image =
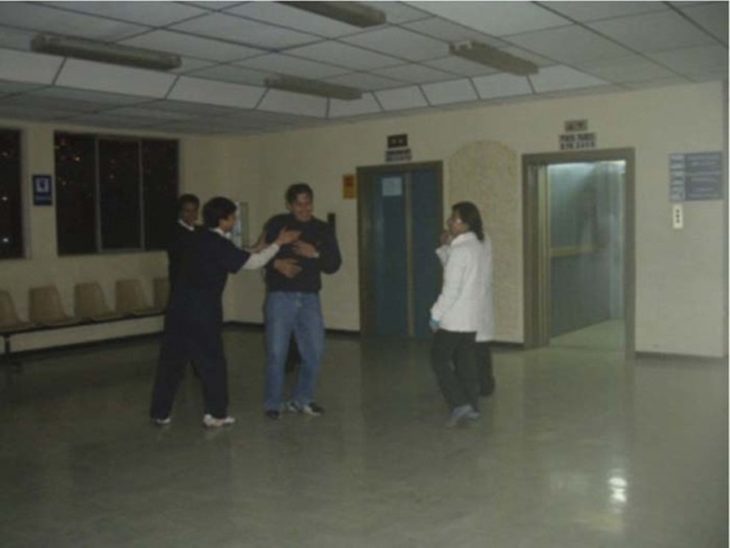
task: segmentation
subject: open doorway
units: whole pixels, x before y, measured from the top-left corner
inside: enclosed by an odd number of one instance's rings
[[[359,226],[361,331],[364,335],[427,338],[431,332],[428,325],[429,310],[439,293],[441,278],[441,266],[434,252],[443,226],[442,163],[425,163],[358,168],[358,210]]]
[[[631,150],[566,153],[551,155],[533,155],[524,157],[525,189],[525,252],[526,342],[528,347],[555,346],[633,352],[633,188],[633,154]]]

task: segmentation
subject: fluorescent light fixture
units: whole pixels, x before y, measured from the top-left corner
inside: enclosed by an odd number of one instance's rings
[[[382,11],[354,2],[330,1],[285,1],[280,3],[287,5],[312,13],[328,18],[362,28],[380,25],[386,23],[386,16]]]
[[[174,54],[115,44],[104,43],[80,38],[44,33],[36,36],[31,42],[31,49],[36,52],[114,64],[143,68],[161,70],[170,70],[181,66],[181,57]]]
[[[265,85],[270,88],[297,93],[344,100],[355,100],[362,98],[362,93],[359,89],[340,85],[330,84],[325,82],[284,75],[265,79]]]
[[[454,43],[450,44],[450,53],[459,57],[487,66],[498,69],[501,71],[521,76],[538,73],[538,66],[531,62],[512,55],[491,46],[475,41],[465,41],[467,42]]]

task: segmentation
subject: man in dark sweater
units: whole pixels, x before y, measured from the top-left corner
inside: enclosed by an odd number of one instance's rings
[[[202,229],[197,223],[200,202],[197,196],[190,194],[183,194],[178,199],[178,219],[173,228],[170,237],[170,241],[167,248],[168,260],[168,278],[170,286],[170,293],[174,290],[180,270],[184,251],[191,241],[194,233]]]
[[[205,229],[195,233],[183,253],[176,289],[172,294],[166,314],[164,331],[149,414],[155,423],[162,426],[169,423],[174,398],[186,363],[191,360],[196,363],[201,377],[205,407],[203,423],[206,427],[219,427],[233,424],[234,419],[228,415],[227,370],[222,339],[223,314],[222,297],[228,275],[242,269],[255,269],[263,267],[279,250],[281,246],[294,242],[299,235],[296,231],[280,230],[272,239],[271,244],[257,253],[250,253],[235,246],[228,238],[236,220],[236,205],[226,198],[216,197],[206,203],[203,210]]]
[[[335,234],[329,225],[313,216],[313,192],[310,186],[304,183],[298,183],[290,186],[286,193],[288,214],[278,215],[268,221],[266,227],[266,241],[270,243],[283,228],[300,232],[299,240],[290,245],[283,246],[266,269],[267,294],[265,308],[267,359],[264,414],[271,419],[279,419],[282,409],[315,416],[323,414],[323,408],[314,402],[314,395],[323,353],[325,333],[319,296],[321,288],[321,273],[332,274],[340,268],[341,258]],[[295,336],[301,357],[301,365],[293,394],[289,401],[283,403],[284,368],[292,332]]]

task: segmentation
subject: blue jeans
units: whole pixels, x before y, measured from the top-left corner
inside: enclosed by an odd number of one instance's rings
[[[267,358],[265,396],[264,406],[266,410],[280,410],[281,406],[285,372],[284,369],[291,336],[294,333],[302,360],[292,400],[302,405],[310,404],[313,400],[324,348],[324,326],[318,293],[304,292],[269,292],[266,299],[265,314]]]

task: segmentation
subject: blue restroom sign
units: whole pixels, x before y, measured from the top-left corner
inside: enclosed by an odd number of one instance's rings
[[[33,193],[33,202],[35,206],[44,205],[52,205],[52,175],[32,175]]]

